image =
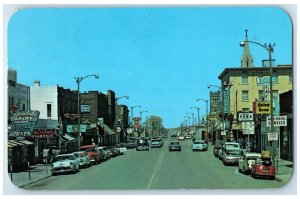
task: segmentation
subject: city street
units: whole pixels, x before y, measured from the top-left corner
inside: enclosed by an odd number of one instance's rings
[[[249,175],[239,174],[237,166],[224,166],[220,160],[212,155],[212,145],[207,152],[192,152],[191,148],[192,140],[181,141],[182,148],[182,152],[168,152],[168,142],[176,137],[169,140],[165,139],[163,148],[158,148],[150,149],[150,151],[137,151],[134,149],[129,149],[127,154],[116,157],[100,164],[85,169],[81,169],[77,174],[64,174],[50,177],[46,179],[30,185],[23,187],[23,189],[30,190],[156,190],[179,189],[254,189],[277,188],[285,184],[274,180],[262,179],[254,179]]]

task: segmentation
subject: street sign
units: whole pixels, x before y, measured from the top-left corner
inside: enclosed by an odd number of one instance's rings
[[[254,125],[255,127],[254,122],[242,122],[242,130],[243,134],[254,134],[255,132],[254,127]]]
[[[273,116],[273,126],[287,126],[287,116],[285,115],[283,116]],[[271,116],[269,116],[266,118],[266,122],[268,127],[271,126]]]
[[[253,121],[253,113],[238,113],[238,120],[239,122],[248,121]]]
[[[278,139],[278,133],[274,132],[276,133],[268,133],[268,141],[277,141]]]

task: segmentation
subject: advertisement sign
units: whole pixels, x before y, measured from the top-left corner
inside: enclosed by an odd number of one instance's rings
[[[270,114],[271,110],[271,106],[270,102],[264,101],[262,102],[256,102],[255,105],[256,106],[255,109],[256,113],[259,114]]]
[[[238,120],[239,122],[248,121],[253,121],[253,113],[240,113],[239,111],[238,116]]]
[[[55,137],[56,133],[56,129],[35,129],[32,134],[33,137],[40,138]]]
[[[273,126],[279,127],[280,126],[287,126],[287,117],[286,115],[284,116],[273,116]],[[267,116],[269,117],[266,117],[266,123],[269,128],[271,125],[271,116]]]
[[[225,86],[224,89],[223,93],[224,92],[223,96],[224,94],[224,114],[229,114],[230,112],[229,97],[229,86]]]
[[[40,113],[39,111],[27,111],[25,112],[18,112],[13,114],[12,120],[12,124],[10,125],[11,129],[11,130],[8,134],[8,136],[15,137],[26,137],[31,136],[34,128],[38,120]]]
[[[133,117],[134,123],[134,127],[137,128],[139,127],[140,123],[140,117],[135,117],[134,119]]]
[[[243,134],[254,134],[255,132],[254,125],[255,127],[254,122],[242,122],[242,130]]]

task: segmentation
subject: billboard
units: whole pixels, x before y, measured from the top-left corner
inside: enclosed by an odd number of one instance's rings
[[[256,114],[270,114],[271,110],[271,103],[267,101],[259,102],[257,101],[255,104],[255,108]]]

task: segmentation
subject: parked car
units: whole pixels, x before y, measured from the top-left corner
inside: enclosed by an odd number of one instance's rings
[[[254,178],[262,177],[267,178],[275,179],[275,167],[273,166],[271,157],[260,157],[262,158],[257,158],[254,164],[251,169],[251,176]]]
[[[126,143],[126,148],[129,149],[136,148],[137,144],[136,146],[136,141],[131,141]]]
[[[161,141],[158,139],[152,139],[150,142],[150,147],[153,148],[161,148],[162,144],[161,146]]]
[[[116,147],[119,149],[121,155],[123,155],[127,153],[127,148],[125,144],[121,144]]]
[[[101,159],[101,154],[96,145],[84,145],[86,146],[81,146],[80,149],[81,151],[85,151],[87,152],[89,157],[91,158],[91,162],[94,164],[96,164],[100,163]]]
[[[181,146],[179,141],[171,141],[169,144],[169,151],[181,151]]]
[[[255,162],[257,158],[261,158],[261,154],[259,153],[251,153],[247,152],[249,153],[244,153],[242,157],[238,162],[239,171],[245,173],[250,173],[252,168],[252,166]]]
[[[178,140],[185,140],[185,139],[184,135],[180,135],[178,138]]]
[[[208,150],[208,146],[206,142],[203,140],[196,140],[192,145],[192,150],[195,151],[206,151]]]
[[[109,159],[110,158],[109,153],[106,146],[101,146],[96,148],[98,149],[98,150],[101,154],[101,161],[105,161]]]
[[[51,174],[54,175],[60,173],[71,172],[75,173],[79,171],[79,162],[76,158],[74,154],[62,154],[64,155],[59,155],[53,158],[51,165]]]
[[[242,158],[242,151],[240,150],[225,150],[222,158],[224,165],[238,165],[238,161]]]
[[[190,134],[186,134],[185,137],[185,139],[191,139],[192,138]]]
[[[90,157],[89,157],[87,152],[83,151],[79,151],[71,153],[74,154],[76,158],[79,162],[80,167],[87,167],[91,166],[91,161]]]

